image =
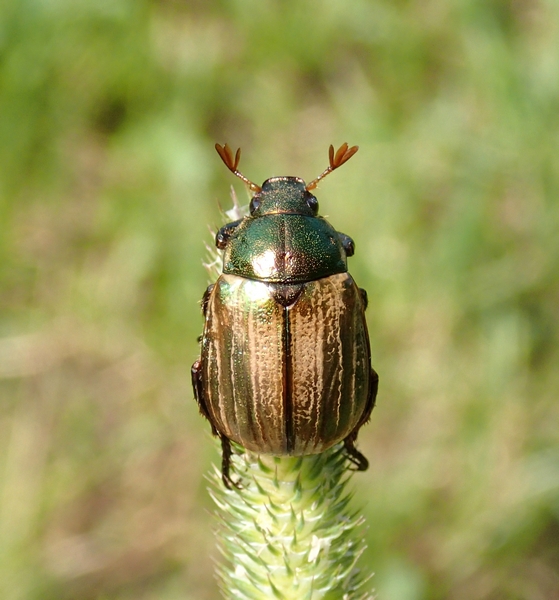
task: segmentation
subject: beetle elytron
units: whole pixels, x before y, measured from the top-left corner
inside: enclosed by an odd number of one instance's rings
[[[250,215],[221,227],[216,236],[216,246],[224,251],[222,273],[215,284],[208,287],[201,302],[205,321],[200,357],[192,366],[193,387],[200,411],[210,422],[213,434],[220,438],[222,446],[222,478],[228,488],[233,483],[230,478],[231,440],[257,453],[298,456],[319,453],[343,441],[348,458],[358,471],[367,469],[368,461],[354,446],[358,431],[371,415],[377,393],[378,376],[371,365],[369,341],[364,312],[367,305],[366,292],[357,287],[347,270],[347,257],[354,254],[354,243],[350,237],[337,231],[318,214],[318,201],[311,192],[323,177],[346,162],[359,148],[343,144],[336,153],[330,145],[328,168],[308,185],[298,177],[272,177],[258,187],[237,170],[241,149],[234,156],[229,146],[216,144],[216,149],[227,167],[255,192],[250,203]]]

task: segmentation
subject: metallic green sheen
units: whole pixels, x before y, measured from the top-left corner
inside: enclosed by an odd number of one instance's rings
[[[306,184],[302,179],[295,177],[282,176],[268,179],[263,183],[261,191],[254,195],[259,200],[259,206],[252,214],[255,216],[260,216],[277,213],[294,213],[309,216],[316,216],[316,212],[307,203],[307,199],[314,196],[306,190]]]
[[[236,228],[229,241],[225,250],[223,272],[269,283],[303,283],[347,271],[347,259],[338,233],[324,218],[284,212],[248,217]]]

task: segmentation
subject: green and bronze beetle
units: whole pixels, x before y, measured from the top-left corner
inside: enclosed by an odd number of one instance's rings
[[[216,236],[216,246],[223,251],[223,271],[215,284],[208,287],[201,301],[205,324],[201,342],[201,356],[192,366],[193,387],[200,411],[210,422],[213,434],[220,438],[222,445],[222,477],[227,488],[233,483],[230,478],[231,440],[256,453],[296,456],[320,453],[342,441],[348,457],[358,471],[368,469],[368,460],[354,447],[358,431],[368,420],[375,403],[379,377],[371,366],[369,341],[365,315],[367,296],[363,289],[359,289],[347,270],[347,257],[354,254],[354,243],[350,237],[337,231],[318,214],[318,201],[311,192],[322,178],[351,158],[358,148],[343,144],[337,152],[330,146],[330,166],[308,185],[298,177],[284,176],[267,179],[260,188],[238,171],[240,148],[234,156],[228,144],[216,148],[227,167],[255,192],[250,203],[250,215],[221,227]]]

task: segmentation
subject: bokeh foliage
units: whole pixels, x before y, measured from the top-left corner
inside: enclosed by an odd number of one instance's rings
[[[227,207],[231,178],[212,148],[215,141],[243,147],[242,170],[257,183],[272,175],[293,174],[310,180],[326,166],[328,144],[359,144],[361,152],[317,190],[323,214],[357,241],[351,271],[370,296],[368,315],[375,366],[382,377],[377,410],[359,439],[372,468],[353,480],[369,526],[366,561],[376,573],[374,583],[382,600],[547,599],[559,596],[559,359],[557,343],[559,299],[559,4],[553,0],[213,0],[6,0],[0,11],[0,596],[6,600],[215,599],[211,556],[215,556],[204,473],[217,455],[193,401],[188,377],[202,323],[197,304],[208,281],[201,263],[209,226],[221,224],[217,202]]]

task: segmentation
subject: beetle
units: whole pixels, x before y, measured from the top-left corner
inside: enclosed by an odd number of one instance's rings
[[[192,382],[200,413],[210,421],[213,434],[220,438],[222,447],[222,480],[227,487],[240,486],[229,477],[233,441],[251,451],[264,454],[298,456],[320,453],[342,441],[355,470],[367,470],[369,461],[354,446],[360,428],[369,420],[377,396],[378,376],[371,364],[369,339],[365,316],[367,297],[365,290],[358,288],[347,269],[347,257],[354,255],[354,242],[350,237],[335,230],[318,212],[318,201],[311,192],[323,178],[351,158],[359,148],[345,143],[336,151],[329,146],[329,167],[308,185],[300,177],[286,176],[268,178],[260,187],[239,172],[240,148],[234,155],[229,146],[216,144],[216,149],[228,169],[247,184],[253,193],[248,216],[223,226],[216,234],[216,247],[223,251],[223,270],[216,283],[208,287],[202,299],[202,311],[205,319],[200,356],[192,365]]]

